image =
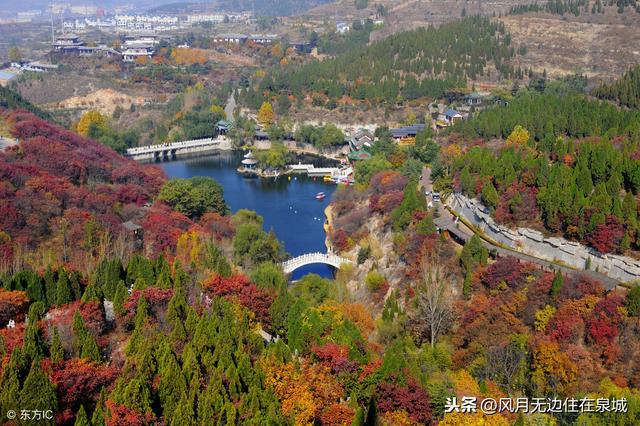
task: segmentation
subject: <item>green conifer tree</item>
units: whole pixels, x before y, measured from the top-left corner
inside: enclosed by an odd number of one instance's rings
[[[54,326],[52,336],[51,343],[49,348],[50,358],[53,363],[61,362],[64,358],[64,350],[59,334],[57,327]]]
[[[83,405],[81,405],[76,415],[74,426],[91,426],[88,419],[87,414]]]
[[[62,268],[58,270],[58,277],[56,293],[56,305],[60,306],[70,302],[73,300],[71,287],[68,276],[65,270]]]
[[[28,375],[20,392],[20,410],[35,410],[46,411],[51,410],[54,414],[57,409],[57,398],[54,387],[46,375],[42,370],[38,360],[34,360]],[[27,424],[39,425],[46,424],[54,424],[53,420],[27,421]]]

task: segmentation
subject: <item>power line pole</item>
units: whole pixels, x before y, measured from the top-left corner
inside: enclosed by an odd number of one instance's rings
[[[54,0],[51,0],[50,18],[51,20],[51,30],[52,44],[52,48],[55,43],[54,26],[54,19],[53,15],[54,11]]]

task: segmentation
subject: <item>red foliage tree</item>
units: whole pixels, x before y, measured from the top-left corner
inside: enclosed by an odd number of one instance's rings
[[[204,232],[212,236],[218,240],[229,239],[233,238],[235,232],[235,228],[231,221],[231,218],[227,216],[223,216],[216,212],[204,213],[199,222]]]
[[[165,180],[164,174],[159,168],[143,166],[121,156],[108,147],[40,119],[26,111],[5,111],[0,113],[15,137],[20,139],[20,148],[5,150],[0,153],[0,229],[9,236],[12,245],[24,245],[31,249],[48,240],[51,235],[66,235],[68,258],[77,263],[84,262],[87,239],[84,234],[84,224],[92,218],[99,224],[100,232],[107,232],[114,236],[122,232],[121,223],[142,212],[138,210],[143,203],[154,198]],[[8,252],[6,238],[2,238],[3,252]],[[115,212],[114,205],[123,205],[123,209]],[[121,211],[128,211],[129,217],[120,216]],[[59,219],[63,217],[67,220],[67,225]]]
[[[412,420],[425,424],[429,424],[432,420],[432,414],[430,406],[430,398],[426,391],[419,386],[413,379],[409,379],[406,386],[401,386],[394,383],[379,383],[376,388],[377,405],[380,412],[390,412],[398,410],[404,410]]]
[[[525,277],[523,267],[516,258],[510,256],[500,258],[494,263],[488,267],[483,275],[482,280],[483,282],[488,288],[493,289],[497,288],[499,284],[503,282],[507,284],[509,287],[516,288],[524,282]]]
[[[533,220],[539,217],[539,210],[537,204],[537,189],[517,182],[515,182],[507,188],[500,198],[498,205],[495,212],[495,220],[501,223],[514,223]]]
[[[269,309],[273,301],[272,296],[259,288],[254,284],[250,282],[246,276],[242,275],[235,275],[228,278],[223,277],[217,274],[214,274],[202,283],[203,288],[215,296],[222,297],[246,307],[256,315],[256,319],[268,327],[271,321],[269,313]]]
[[[353,243],[350,239],[346,231],[342,229],[338,229],[331,233],[331,240],[335,248],[340,252],[348,251],[351,247]]]
[[[140,413],[129,409],[123,405],[117,404],[111,400],[107,400],[106,405],[109,417],[105,419],[106,426],[146,426],[156,424],[156,419],[154,413]]]
[[[7,357],[9,357],[13,351],[15,347],[20,347],[23,345],[23,341],[25,332],[25,322],[20,322],[22,323],[16,324],[15,328],[0,328],[0,335],[3,339]]]
[[[379,193],[381,194],[393,191],[403,191],[408,181],[408,179],[402,173],[394,171],[382,171],[372,176],[370,183],[369,188],[372,193]]]
[[[333,373],[337,374],[345,372],[350,373],[356,371],[358,367],[357,362],[351,361],[348,359],[349,349],[347,346],[338,344],[333,342],[330,342],[323,345],[314,345],[311,349],[311,351],[320,362],[330,367]]]
[[[175,248],[178,238],[186,231],[193,226],[193,222],[184,215],[161,203],[157,203],[147,212],[142,225],[144,229],[145,243],[148,249],[153,253],[171,252]]]
[[[337,403],[332,403],[323,410],[320,419],[322,426],[336,426],[351,425],[355,414],[354,410],[350,407],[346,405]]]
[[[615,216],[612,215],[606,218],[606,223],[597,225],[595,229],[587,237],[588,243],[601,253],[620,252],[620,244],[625,234],[624,224]]]
[[[12,291],[0,289],[0,326],[6,325],[8,321],[12,319],[18,322],[23,318],[29,307],[29,299],[24,291]]]
[[[70,359],[50,366],[50,378],[55,386],[59,404],[59,410],[56,416],[56,421],[63,422],[71,420],[81,405],[90,406],[97,402],[102,386],[108,388],[117,378],[118,372],[115,368],[90,361],[86,359]]]
[[[371,211],[384,214],[388,214],[399,205],[400,205],[404,197],[404,192],[401,190],[395,190],[382,194],[378,193],[373,193],[369,199],[369,206]]]
[[[593,310],[592,315],[588,322],[588,327],[590,340],[596,344],[602,346],[610,345],[618,335],[620,322],[622,321],[622,316],[619,309],[624,305],[624,299],[620,296],[614,295],[609,297],[601,299],[595,306]]]

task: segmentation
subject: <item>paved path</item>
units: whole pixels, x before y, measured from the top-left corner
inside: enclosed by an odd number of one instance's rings
[[[538,264],[544,270],[559,270],[568,275],[585,275],[595,280],[602,282],[605,289],[609,291],[615,288],[620,282],[606,275],[590,270],[579,270],[520,252],[516,250],[499,246],[490,241],[486,240],[483,235],[479,234],[483,245],[497,256],[511,256],[523,261]],[[446,230],[458,243],[463,244],[473,236],[474,232],[461,222],[441,203],[434,203],[435,225],[441,230]],[[423,170],[420,185],[425,190],[432,191],[432,185],[430,177],[431,171],[426,166]]]
[[[234,97],[234,93],[232,92],[227,101],[227,103],[224,109],[227,121],[233,122],[234,118],[233,114],[236,107],[236,102]]]

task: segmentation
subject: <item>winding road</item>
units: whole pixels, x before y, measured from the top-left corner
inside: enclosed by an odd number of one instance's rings
[[[512,256],[522,261],[538,264],[543,270],[554,271],[558,270],[567,275],[585,275],[592,279],[597,280],[603,283],[604,288],[608,291],[615,289],[621,283],[617,280],[598,272],[590,270],[579,270],[520,252],[516,250],[497,245],[493,242],[487,239],[482,234],[478,234],[484,246],[497,257],[504,256]],[[440,202],[436,202],[433,207],[434,209],[434,223],[441,230],[446,230],[458,243],[463,244],[474,235],[474,231],[459,221],[455,215]],[[431,178],[431,170],[424,166],[420,183],[420,187],[425,191],[433,192],[433,188]]]

